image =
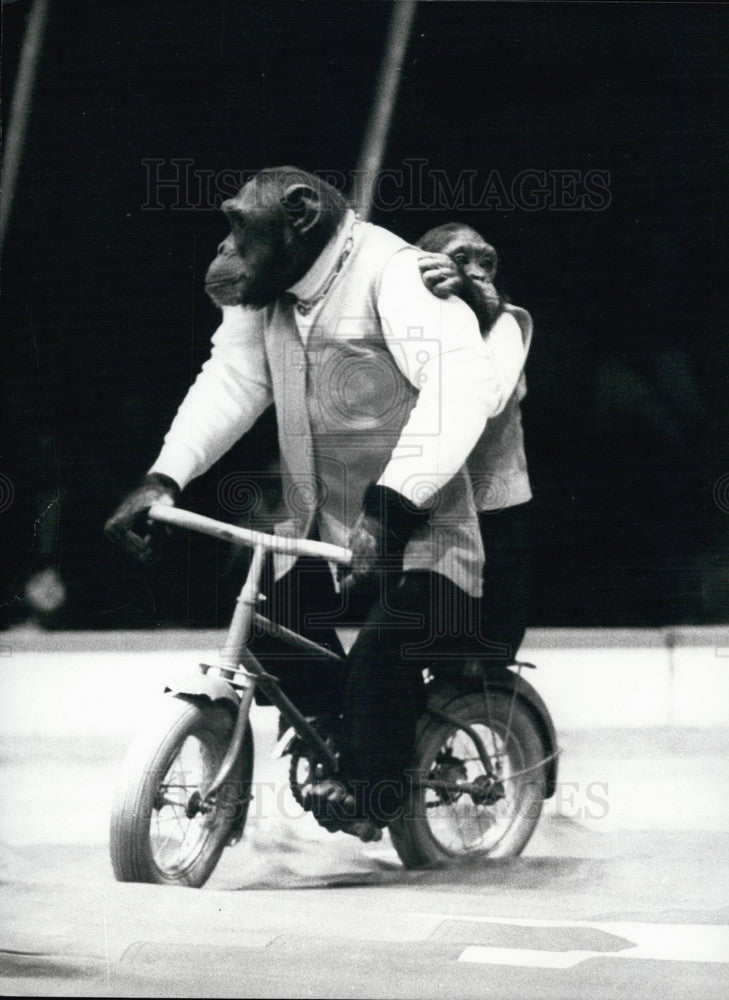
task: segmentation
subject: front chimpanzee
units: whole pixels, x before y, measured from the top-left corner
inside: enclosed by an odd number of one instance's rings
[[[497,252],[476,230],[458,223],[450,223],[426,232],[417,244],[424,252],[420,259],[421,274],[426,285],[441,298],[454,293],[468,303],[477,316],[481,331],[505,387],[512,390],[501,412],[489,420],[467,463],[472,480],[485,554],[481,623],[481,651],[493,664],[513,662],[523,639],[527,622],[531,559],[531,492],[524,447],[520,404],[527,390],[523,370],[531,339],[533,322],[526,311],[505,303],[494,284],[497,265]]]
[[[424,705],[421,651],[445,650],[463,632],[481,588],[483,553],[472,489],[464,465],[488,418],[500,412],[509,398],[471,310],[456,297],[440,300],[427,290],[420,277],[417,250],[386,230],[358,220],[335,189],[302,170],[286,166],[262,171],[222,207],[232,229],[206,275],[208,292],[222,308],[222,322],[212,338],[212,352],[181,405],[149,474],[108,521],[107,533],[144,560],[151,556],[151,538],[140,526],[151,503],[164,499],[172,504],[189,481],[207,470],[253,423],[271,402],[275,403],[289,525],[283,529],[353,548],[354,560],[350,575],[339,589],[328,569],[304,559],[292,566],[276,558],[268,614],[340,652],[332,622],[347,616],[350,596],[363,606],[363,624],[347,659],[348,678],[327,675],[325,663],[286,663],[268,637],[258,637],[252,647],[259,659],[272,658],[285,690],[296,691],[296,677],[305,676],[306,711],[341,714],[341,782],[321,783],[310,788],[310,807],[331,828],[374,831],[395,817],[402,790],[402,762],[410,758],[416,720]]]

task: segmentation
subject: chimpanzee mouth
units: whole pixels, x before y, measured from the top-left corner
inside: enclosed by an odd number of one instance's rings
[[[230,306],[242,304],[244,302],[246,291],[246,282],[237,280],[232,282],[223,280],[221,281],[205,282],[205,291],[207,295],[213,302],[219,306]]]
[[[223,288],[231,290],[237,290],[241,285],[245,286],[247,278],[243,277],[239,277],[233,281],[227,279],[216,281],[206,281],[205,284],[206,289],[218,289]]]

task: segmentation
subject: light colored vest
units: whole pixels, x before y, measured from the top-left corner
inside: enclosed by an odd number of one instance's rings
[[[501,413],[487,421],[486,427],[470,455],[467,464],[472,480],[475,504],[480,511],[501,509],[529,501],[532,496],[526,462],[520,404],[526,393],[526,382],[523,371],[516,387]],[[520,327],[526,354],[529,350],[532,334],[532,321],[529,313],[520,308],[506,304],[505,310],[513,315]]]
[[[350,530],[359,515],[366,486],[377,481],[388,463],[417,397],[417,391],[399,369],[382,335],[382,324],[376,308],[381,275],[392,254],[419,252],[388,231],[365,223],[344,268],[326,298],[304,346],[297,330],[290,301],[283,298],[265,310],[264,336],[276,407],[286,509],[289,521],[277,530],[306,536],[316,522],[321,540],[346,547]],[[464,467],[438,494],[428,523],[415,531],[404,552],[404,568],[432,570],[444,575],[473,596],[480,596],[483,561],[483,551],[470,481]],[[292,562],[285,557],[276,560],[277,577],[287,570]]]

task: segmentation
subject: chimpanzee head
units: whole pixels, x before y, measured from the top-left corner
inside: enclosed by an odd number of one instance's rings
[[[462,280],[462,289],[457,293],[477,314],[482,331],[489,329],[497,317],[503,310],[503,300],[494,285],[498,257],[496,250],[475,230],[459,223],[449,223],[426,232],[416,245],[428,253],[440,253],[449,257],[455,265]]]
[[[230,225],[230,234],[219,247],[217,255],[207,270],[205,291],[219,306],[240,305],[258,309],[270,304],[308,271],[340,224],[347,209],[347,202],[336,189],[312,174],[294,167],[279,167],[262,170],[246,183],[235,197],[224,202],[221,207]]]

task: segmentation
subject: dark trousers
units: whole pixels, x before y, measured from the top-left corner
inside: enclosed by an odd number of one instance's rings
[[[343,652],[334,627],[362,624],[344,669],[315,655],[294,650],[281,641],[265,635],[255,636],[250,648],[268,670],[280,678],[283,689],[305,715],[344,714],[340,743],[342,773],[359,794],[364,811],[383,824],[396,815],[401,795],[404,770],[411,760],[417,720],[425,708],[424,667],[436,674],[469,656],[480,655],[490,666],[511,663],[525,634],[529,582],[529,512],[526,504],[480,516],[486,556],[483,600],[477,601],[440,574],[428,571],[383,574],[379,582],[379,596],[358,608],[336,593],[328,564],[318,559],[301,558],[287,575],[273,584],[270,568],[262,589],[267,597],[262,613],[339,654]]]
[[[341,768],[360,795],[364,811],[383,825],[399,813],[405,770],[412,757],[417,720],[425,709],[424,667],[434,674],[456,672],[465,657],[479,656],[489,667],[505,666],[514,661],[525,634],[531,577],[531,504],[526,504],[478,515],[485,552],[483,596],[478,602],[440,574],[413,570],[383,581],[381,597],[370,608],[348,658],[349,671],[341,745]]]
[[[341,748],[341,769],[359,798],[362,810],[382,826],[397,817],[401,804],[406,770],[412,761],[416,724],[426,705],[423,671],[426,666],[434,672],[473,649],[474,626],[478,618],[478,602],[467,595],[444,576],[430,571],[408,571],[384,581],[382,595],[371,607],[349,654],[349,675],[345,701]]]
[[[279,678],[283,690],[305,715],[344,714],[340,742],[342,774],[358,793],[363,809],[382,823],[394,817],[401,796],[403,772],[411,760],[417,719],[425,708],[424,667],[436,668],[463,650],[464,636],[472,641],[478,630],[478,603],[441,574],[425,571],[382,574],[375,599],[346,602],[335,590],[328,565],[319,559],[301,558],[290,572],[274,584],[269,565],[262,589],[267,598],[261,610],[265,615],[338,653],[343,651],[334,627],[359,624],[360,630],[347,659],[346,671],[317,655],[293,650],[282,641],[263,634],[256,635],[249,646],[265,668]]]
[[[483,594],[480,607],[480,640],[481,654],[487,663],[494,666],[506,665],[515,659],[524,637],[528,617],[531,580],[532,524],[531,503],[525,503],[500,510],[479,513],[479,522],[485,554],[483,581]]]

